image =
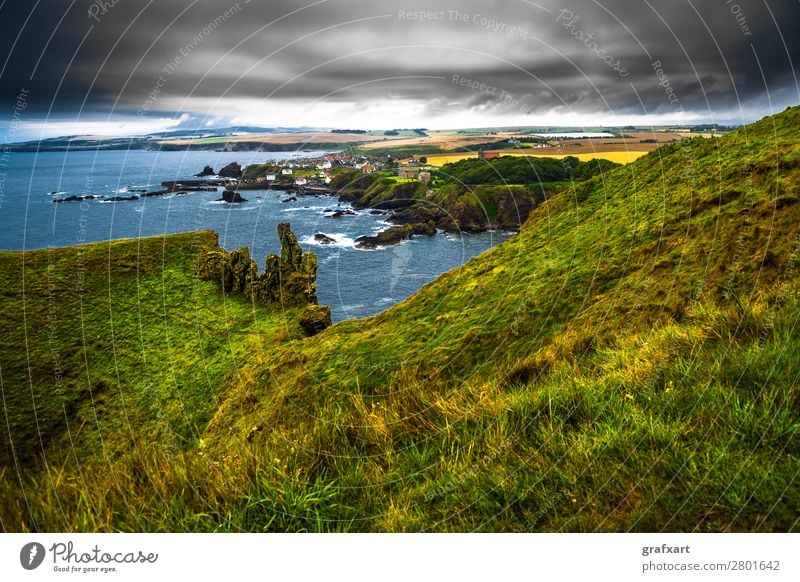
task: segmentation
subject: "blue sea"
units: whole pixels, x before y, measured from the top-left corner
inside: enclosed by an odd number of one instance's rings
[[[319,258],[318,301],[331,306],[334,321],[373,315],[403,300],[442,273],[456,267],[507,238],[509,233],[421,236],[403,244],[376,250],[355,250],[353,239],[388,228],[387,215],[374,215],[363,209],[353,216],[329,218],[330,210],[348,208],[334,196],[307,196],[288,201],[293,194],[275,190],[249,190],[240,192],[249,202],[238,204],[219,203],[220,192],[193,192],[186,195],[170,195],[115,202],[98,200],[53,204],[53,197],[75,194],[125,195],[132,188],[160,189],[161,181],[188,179],[208,165],[218,170],[234,160],[241,164],[319,156],[321,152],[307,153],[266,152],[211,152],[102,151],[94,152],[5,153],[0,168],[0,248],[4,250],[28,250],[204,229],[217,231],[222,246],[229,250],[247,245],[262,269],[266,255],[278,251],[277,224],[289,221],[304,250],[314,251]],[[337,240],[335,244],[326,246],[315,243],[314,233],[323,233]]]

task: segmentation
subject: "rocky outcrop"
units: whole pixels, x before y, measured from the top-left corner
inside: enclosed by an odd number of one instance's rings
[[[124,201],[128,201],[139,200],[139,195],[134,195],[126,196],[122,195],[120,196],[115,196],[103,199],[106,201],[113,202]]]
[[[354,208],[359,209],[368,207],[386,210],[404,208],[412,205],[417,200],[424,196],[427,186],[419,181],[399,182],[392,178],[387,178],[378,174],[363,174],[357,170],[341,172],[333,180],[330,185],[331,189],[337,191],[341,201],[350,202]]]
[[[240,203],[247,202],[247,199],[241,197],[238,192],[229,190],[225,190],[222,195],[222,198],[218,200],[230,203]]]
[[[435,236],[437,230],[436,223],[432,220],[430,220],[425,223],[416,223],[412,225],[413,233],[415,235]]]
[[[304,312],[307,324],[302,326],[307,330],[317,330],[323,324],[330,325],[330,309],[317,305],[316,289],[317,257],[312,253],[303,253],[295,235],[291,230],[289,223],[282,223],[277,226],[281,246],[280,256],[273,254],[267,255],[264,273],[260,273],[247,248],[238,249],[229,253],[220,248],[203,253],[199,260],[198,273],[201,279],[218,282],[225,293],[233,293],[247,297],[255,303],[266,306],[296,307],[315,306],[315,310]],[[327,319],[323,314],[327,309]]]
[[[299,323],[308,336],[314,335],[322,331],[332,325],[331,318],[331,312],[330,307],[318,305],[308,305],[301,313],[299,319]]]
[[[79,201],[83,201],[99,199],[103,197],[99,195],[72,195],[62,198],[57,198],[53,199],[53,203],[59,203]]]
[[[236,162],[232,162],[224,167],[218,172],[221,177],[228,178],[239,179],[242,175],[242,169],[241,165]]]
[[[331,211],[325,211],[324,216],[331,218],[339,218],[345,216],[350,216],[357,215],[357,213],[350,209],[339,209]]]
[[[212,167],[207,165],[206,165],[203,170],[199,173],[194,175],[196,176],[194,177],[203,177],[215,175],[215,173]]]
[[[417,203],[407,208],[397,211],[392,215],[391,220],[393,223],[400,224],[426,223],[431,220],[437,221],[447,214],[444,211],[435,205],[426,203]]]
[[[416,202],[409,207],[397,210],[388,220],[395,224],[426,224],[431,220],[435,222],[437,228],[447,232],[482,232],[488,229],[518,230],[533,210],[547,198],[548,192],[545,187],[536,189],[518,185],[481,185],[467,188],[456,185],[446,185],[430,195],[427,200]]]
[[[395,224],[410,224],[414,226],[415,234],[435,234],[437,228],[447,232],[461,232],[463,224],[464,230],[473,231],[483,230],[474,225],[474,217],[460,209],[450,208],[446,211],[438,205],[421,201],[409,207],[395,212],[388,220]],[[460,220],[456,219],[451,213],[452,210],[457,210]],[[425,225],[425,232],[420,231],[424,228],[420,225]],[[433,226],[432,232],[430,226],[432,222]]]
[[[355,244],[356,248],[365,249],[373,249],[379,246],[388,246],[398,244],[406,240],[410,240],[414,232],[413,225],[405,225],[391,227],[379,233],[375,236],[361,236],[356,239]]]
[[[323,233],[316,233],[314,236],[315,241],[319,242],[319,243],[324,245],[335,244],[336,240],[328,236]]]

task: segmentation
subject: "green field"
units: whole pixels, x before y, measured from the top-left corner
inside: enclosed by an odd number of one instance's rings
[[[0,477],[0,522],[5,531],[794,531],[800,530],[800,333],[800,106],[713,140],[693,139],[663,147],[630,164],[554,192],[534,210],[518,235],[432,282],[409,299],[372,318],[342,322],[313,337],[302,338],[294,312],[256,307],[195,278],[196,252],[215,243],[208,232],[33,253],[0,255],[3,290],[2,389],[9,430]]]

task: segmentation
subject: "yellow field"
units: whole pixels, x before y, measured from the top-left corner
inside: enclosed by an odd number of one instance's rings
[[[454,163],[466,159],[478,157],[476,153],[464,153],[462,154],[434,154],[426,156],[428,165],[435,166],[441,166],[448,163]]]
[[[521,152],[513,150],[503,151],[501,155],[545,157],[551,157],[562,158],[568,155],[575,157],[582,161],[588,161],[592,159],[606,159],[613,162],[624,164],[629,163],[650,152],[643,151],[621,151],[589,153],[563,154],[539,153]],[[471,158],[476,158],[478,154],[472,153],[465,153],[461,154],[434,154],[426,156],[428,165],[438,167],[448,163],[452,163]]]
[[[646,151],[625,151],[607,152],[585,153],[559,154],[535,154],[515,152],[513,150],[502,155],[528,156],[565,158],[563,157],[572,156],[577,158],[581,161],[589,161],[593,159],[605,159],[616,163],[625,164],[629,163],[649,153]]]

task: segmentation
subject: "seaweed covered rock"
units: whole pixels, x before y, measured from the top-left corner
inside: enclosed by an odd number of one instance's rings
[[[318,305],[309,305],[301,312],[299,321],[300,325],[309,336],[314,335],[322,331],[332,325],[331,318],[331,312],[330,307]]]

